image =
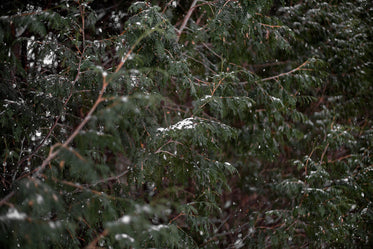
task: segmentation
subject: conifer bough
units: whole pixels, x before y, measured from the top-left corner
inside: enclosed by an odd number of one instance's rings
[[[152,1],[110,1],[30,1],[26,4],[11,2],[2,3],[0,11],[0,73],[2,81],[0,91],[0,152],[2,156],[0,210],[0,248],[369,248],[373,246],[372,221],[373,176],[372,171],[373,111],[372,92],[372,24],[373,5],[368,1]]]

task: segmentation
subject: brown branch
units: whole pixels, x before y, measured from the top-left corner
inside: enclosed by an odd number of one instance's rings
[[[345,159],[349,158],[353,156],[352,154],[348,154],[350,155],[346,155],[338,158],[334,160],[328,160],[328,163],[333,163],[338,162]]]
[[[177,36],[176,41],[178,41],[179,40],[182,33],[185,28],[187,23],[191,16],[191,15],[193,12],[195,8],[195,6],[198,0],[194,0],[191,5],[191,6],[186,15],[184,18],[184,19],[180,28],[177,32]]]
[[[214,83],[214,88],[212,92],[211,91],[211,96],[214,96],[214,94],[217,89],[222,83],[225,78],[226,77],[223,78],[219,81],[217,87],[216,85],[216,88]]]
[[[72,182],[65,180],[61,180],[55,177],[51,177],[51,180],[68,186],[73,187],[79,190],[83,191],[87,191],[98,196],[104,196],[108,198],[108,199],[115,200],[116,198],[116,197],[108,195],[103,192],[91,189],[85,185],[81,185],[77,183]],[[45,179],[49,178],[48,177],[48,176],[41,174],[39,175]]]
[[[15,193],[16,192],[12,191],[4,197],[0,202],[0,206],[4,205]]]
[[[201,65],[205,66],[205,64],[201,61],[198,60],[191,56],[187,55],[186,55],[188,58],[196,62],[201,64]],[[210,67],[206,66],[206,70],[207,69],[213,73],[216,74],[218,73],[216,72],[212,69]]]
[[[70,136],[61,146],[62,147],[67,147],[78,134],[85,125],[90,119],[93,113],[101,102],[103,101],[103,97],[102,97],[108,85],[108,83],[106,80],[106,76],[103,76],[103,85],[98,97],[95,102],[91,109],[89,111],[87,115]],[[61,149],[56,150],[58,151],[52,152],[52,147],[49,155],[43,162],[41,166],[37,168],[33,171],[33,175],[38,174],[39,174],[45,169],[46,165],[58,155]]]
[[[166,11],[169,5],[171,5],[171,3],[175,0],[171,0],[167,3],[166,4],[163,10],[162,9],[162,13],[163,15]]]
[[[261,68],[266,67],[282,65],[287,64],[291,61],[288,60],[286,61],[279,61],[271,62],[260,64],[248,64],[247,67],[257,68]],[[237,66],[239,66],[233,63],[229,63],[233,65]],[[246,69],[246,67],[242,67],[245,69]]]
[[[326,147],[325,147],[321,156],[320,162],[322,162],[327,150],[329,146],[329,143],[327,143]]]
[[[235,0],[230,0],[226,1],[222,8],[218,11],[217,15],[219,15],[221,13],[223,9],[228,3],[232,1],[237,1]]]
[[[83,47],[83,51],[85,47],[85,21],[84,17],[85,11],[85,6],[82,4],[80,4],[79,7],[81,17],[82,25],[81,30],[83,42],[82,40]]]
[[[272,80],[276,80],[280,77],[288,75],[300,70],[310,62],[308,60],[306,61],[302,64],[296,68],[290,71],[273,76],[259,80],[259,82],[262,82]]]
[[[115,71],[116,74],[121,68],[122,68],[124,64],[132,53],[133,51],[142,39],[147,36],[151,33],[156,31],[158,29],[154,28],[147,32],[143,35],[134,43],[130,49],[126,54],[121,60],[121,61],[118,65]]]
[[[309,161],[311,158],[311,157],[316,149],[315,147],[314,147],[308,156],[307,161],[306,159],[305,170],[305,176],[309,175],[308,174],[308,168],[307,170]],[[306,183],[306,180],[305,181]]]
[[[113,180],[117,180],[121,177],[128,173],[128,170],[123,171],[121,174],[115,176],[109,177],[98,181],[90,185],[90,186],[94,186],[98,184]]]
[[[201,44],[205,47],[216,56],[220,58],[222,61],[223,59],[221,56],[221,55],[218,54],[213,50],[205,43],[203,43]]]
[[[180,213],[168,222],[170,223],[168,224],[171,224],[177,219],[182,216],[186,215],[186,214],[182,212]]]
[[[175,157],[177,156],[172,153],[168,151],[160,150],[158,150],[154,153],[156,154],[163,153],[168,154],[173,157]]]
[[[104,237],[109,233],[108,229],[105,229],[102,233],[91,242],[90,242],[86,248],[87,249],[95,249],[96,247],[96,245],[100,239]]]
[[[261,25],[266,27],[275,28],[280,28],[284,26],[278,25],[271,25],[262,23],[258,23]]]

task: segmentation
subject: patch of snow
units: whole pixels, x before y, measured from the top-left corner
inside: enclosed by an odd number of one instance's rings
[[[234,248],[238,248],[236,249],[244,247],[244,244],[242,239],[237,239],[239,240],[236,240],[234,244]]]
[[[125,215],[118,220],[120,223],[126,224],[129,224],[131,220],[131,217],[129,215]]]
[[[49,227],[53,229],[57,228],[61,226],[61,223],[59,221],[55,222],[49,221],[51,222],[48,222]]]
[[[116,240],[126,239],[131,240],[129,241],[133,243],[135,241],[134,238],[133,238],[127,234],[123,233],[121,234],[116,234],[115,237]]]
[[[212,97],[211,95],[206,95],[200,100],[203,101],[204,101]]]
[[[229,208],[230,207],[232,203],[231,200],[229,200],[224,204],[224,208]]]
[[[146,213],[151,213],[151,209],[149,205],[136,205],[136,212],[139,213],[145,212]]]
[[[324,193],[326,193],[323,189],[315,188],[306,188],[304,189],[308,192],[318,192],[326,194]]]
[[[365,208],[361,211],[361,215],[365,215],[367,213],[368,209],[369,208]]]
[[[162,225],[151,225],[149,229],[149,231],[159,231],[164,228],[168,228],[168,226],[166,225],[160,224]]]
[[[43,203],[44,200],[42,196],[38,194],[36,196],[36,202],[39,204]]]
[[[279,98],[272,96],[270,96],[270,99],[274,102],[281,102],[282,104],[282,102]]]
[[[52,65],[54,60],[56,59],[56,56],[54,52],[51,52],[45,56],[43,60],[43,64],[46,65]]]
[[[165,132],[171,130],[175,130],[190,129],[194,129],[196,126],[196,122],[193,122],[193,120],[196,120],[192,117],[191,117],[180,121],[175,124],[170,126],[167,128],[158,128],[157,131],[160,132]]]
[[[24,213],[21,213],[15,208],[10,208],[5,216],[0,216],[0,220],[23,220],[28,216]]]

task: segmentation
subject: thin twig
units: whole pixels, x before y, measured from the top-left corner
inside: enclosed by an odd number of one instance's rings
[[[259,82],[269,81],[270,80],[275,80],[273,79],[277,80],[280,77],[288,75],[300,70],[310,62],[307,59],[306,61],[296,68],[290,71],[273,76],[259,80]]]
[[[61,180],[55,177],[51,177],[50,179],[56,182],[60,183],[64,185],[70,186],[82,191],[87,191],[98,196],[103,196],[109,198],[107,199],[115,200],[116,198],[116,197],[108,195],[103,192],[91,189],[86,185],[82,185],[78,183],[76,183],[69,181],[65,180]],[[48,177],[48,176],[41,174],[39,175],[45,179],[49,178]]]
[[[171,0],[167,3],[166,4],[162,12],[163,15],[166,11],[169,5],[171,5],[171,3],[175,0]]]
[[[182,216],[187,215],[183,212],[179,213],[179,214],[169,221],[169,224],[173,223],[175,220]]]
[[[210,51],[216,56],[220,58],[222,61],[223,59],[221,56],[221,55],[218,54],[209,47],[206,43],[202,43],[202,45],[208,49]]]
[[[176,157],[176,155],[168,151],[162,150],[158,150],[154,153],[157,154],[162,153],[169,154],[171,156]]]
[[[320,162],[322,162],[327,150],[329,146],[329,143],[327,143],[326,147],[325,147],[321,156]]]
[[[128,173],[128,170],[126,170],[121,173],[121,174],[107,178],[100,180],[90,185],[90,186],[94,186],[101,183],[107,182],[113,180],[117,180],[121,177]]]
[[[15,193],[16,192],[12,191],[6,195],[0,202],[0,206],[1,206],[7,202]]]
[[[17,174],[19,170],[20,165],[19,161],[20,163],[20,159],[17,164],[16,170],[12,178],[12,182],[14,182],[16,178]],[[20,151],[20,156],[22,155],[24,151],[23,148],[25,137],[22,139]]]
[[[224,5],[222,7],[218,12],[216,16],[217,16],[222,12],[223,8],[225,8],[228,3],[232,1],[233,0],[229,0],[227,1],[226,1]]]
[[[89,244],[86,248],[87,249],[95,249],[96,247],[96,245],[100,239],[106,236],[109,232],[106,228],[102,233],[91,242]]]
[[[82,3],[81,5],[80,3],[79,8],[81,16],[82,25],[81,29],[83,42],[82,45],[83,43],[83,51],[85,47],[85,22],[84,17],[85,11],[84,13],[85,7]]]
[[[314,147],[308,156],[307,161],[306,159],[305,170],[305,174],[306,178],[308,174],[308,165],[309,161],[311,158],[313,154],[316,149],[315,147]],[[306,180],[305,181],[306,183]]]
[[[266,27],[275,28],[281,28],[284,26],[278,25],[271,25],[262,23],[258,23],[261,25]]]
[[[328,160],[328,163],[333,163],[338,162],[345,159],[349,158],[353,156],[352,154],[348,154],[350,155],[346,155],[338,158],[334,160]]]

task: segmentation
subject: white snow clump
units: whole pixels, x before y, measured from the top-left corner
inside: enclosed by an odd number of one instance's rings
[[[191,117],[180,121],[175,124],[170,126],[167,128],[158,128],[157,131],[160,132],[165,132],[171,130],[175,130],[190,129],[194,129],[196,126],[196,122],[193,122],[193,120],[196,120],[192,117]]]

